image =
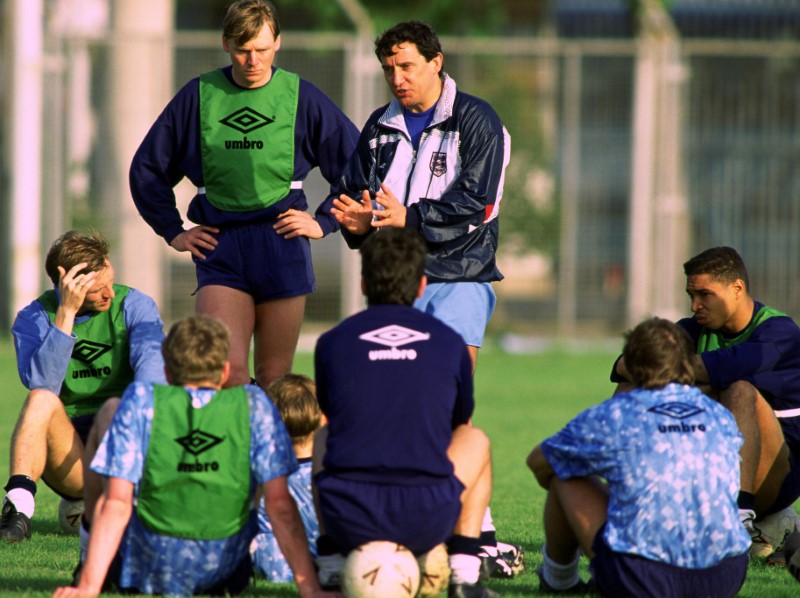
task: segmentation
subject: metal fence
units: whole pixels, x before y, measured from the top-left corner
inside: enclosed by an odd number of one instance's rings
[[[517,39],[443,39],[445,68],[463,90],[486,99],[496,108],[512,137],[512,151],[501,214],[501,267],[507,278],[496,286],[499,304],[489,332],[563,336],[616,335],[630,324],[630,257],[644,248],[630,245],[634,123],[637,43],[633,40]],[[686,77],[679,96],[683,111],[680,138],[684,166],[682,174],[688,201],[689,247],[677,250],[681,261],[714,244],[737,246],[749,266],[753,296],[800,317],[800,127],[800,42],[707,41],[692,38],[679,46]],[[312,35],[285,31],[278,64],[312,81],[347,111],[359,127],[364,122],[364,98],[373,108],[389,99],[370,45],[360,43],[350,35]],[[307,326],[328,326],[353,309],[357,291],[352,268],[358,265],[338,234],[312,244],[319,289],[307,303]],[[173,40],[175,90],[191,77],[227,62],[217,32],[178,32]],[[166,322],[193,311],[194,272],[190,262],[165,249],[162,307]],[[94,65],[91,101],[100,132],[112,117],[102,78],[108,76],[101,59],[105,49],[103,40],[91,43]],[[91,184],[80,199],[68,190],[62,194],[73,221],[96,223],[98,205],[104,208],[103,222],[114,222],[113,205],[96,198]],[[90,182],[122,174],[103,167],[113,146],[103,134],[96,136],[86,175]],[[64,138],[50,144],[51,172],[64,178],[73,166],[64,161]],[[64,103],[50,99],[49,131],[63,131]],[[47,80],[49,97],[67,92],[67,70]],[[312,207],[325,195],[324,181],[316,177],[305,185]],[[654,278],[668,265],[654,263]],[[351,88],[357,83],[361,90],[355,99]],[[48,189],[62,179],[46,181]],[[128,194],[116,201],[131,202]]]

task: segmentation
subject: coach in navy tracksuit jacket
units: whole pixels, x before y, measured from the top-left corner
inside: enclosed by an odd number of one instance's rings
[[[416,151],[405,124],[402,107],[397,100],[376,110],[363,128],[356,151],[343,176],[344,193],[356,198],[364,188],[375,194],[383,182],[406,207],[406,227],[420,231],[430,247],[425,272],[429,282],[477,281],[492,282],[503,278],[495,263],[499,229],[497,220],[502,196],[505,168],[509,160],[510,138],[496,113],[486,101],[457,90],[455,80],[443,73],[443,90],[430,124],[422,134]],[[364,238],[342,229],[342,233],[349,246],[358,247]]]
[[[343,194],[333,202],[332,212],[342,226],[342,234],[350,247],[357,247],[377,229],[388,227],[406,228],[421,233],[429,248],[425,272],[429,283],[424,295],[414,306],[437,317],[458,331],[468,346],[473,366],[496,301],[491,283],[503,278],[496,264],[498,222],[505,172],[510,156],[510,138],[498,115],[486,101],[459,91],[454,80],[442,70],[444,60],[438,37],[429,25],[418,20],[398,24],[383,33],[375,42],[375,51],[394,99],[370,115],[342,178]]]

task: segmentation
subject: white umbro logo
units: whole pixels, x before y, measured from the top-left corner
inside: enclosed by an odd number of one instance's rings
[[[359,335],[360,339],[389,347],[387,350],[369,350],[369,359],[373,361],[382,360],[416,360],[417,354],[414,349],[397,349],[404,345],[430,339],[430,334],[421,332],[398,325],[390,325]]]
[[[391,347],[396,347],[419,341],[428,340],[431,334],[419,332],[399,325],[390,325],[361,335],[358,337],[364,340]]]

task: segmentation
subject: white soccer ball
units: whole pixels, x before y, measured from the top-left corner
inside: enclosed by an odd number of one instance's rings
[[[81,523],[81,517],[84,511],[84,502],[82,499],[74,501],[70,501],[62,498],[59,504],[58,515],[60,526],[63,532],[70,535],[78,535]]]
[[[451,571],[449,564],[449,556],[446,548],[444,544],[440,544],[421,556],[417,560],[420,571],[420,585],[418,593],[418,597],[428,598],[438,596],[444,592],[448,588]]]
[[[416,595],[420,584],[420,571],[415,557],[406,547],[390,541],[373,541],[356,548],[348,555],[342,570],[342,590],[347,598],[411,598]]]
[[[800,530],[800,517],[794,509],[790,506],[761,520],[757,521],[755,525],[760,531],[764,542],[754,541],[750,551],[751,556],[758,557],[765,557],[772,553],[783,549],[784,542],[794,529]]]

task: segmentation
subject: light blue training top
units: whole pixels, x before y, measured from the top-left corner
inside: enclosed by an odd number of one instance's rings
[[[613,551],[635,555],[683,568],[707,568],[745,552],[750,544],[750,537],[740,522],[736,500],[739,488],[739,449],[743,441],[733,417],[729,411],[694,387],[670,384],[656,391],[638,389],[617,395],[581,413],[562,430],[542,443],[544,456],[560,479],[598,475],[609,481],[610,497],[604,539]]]

